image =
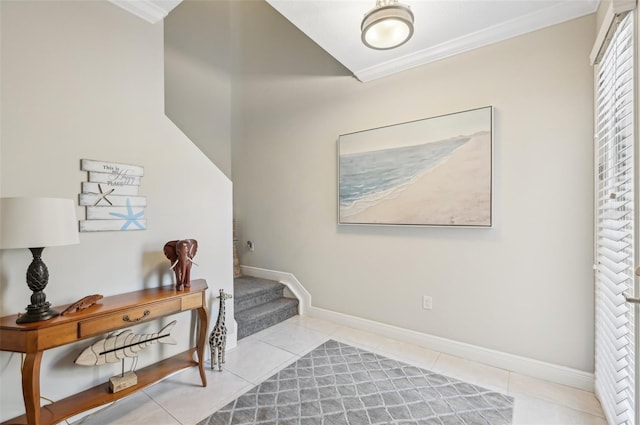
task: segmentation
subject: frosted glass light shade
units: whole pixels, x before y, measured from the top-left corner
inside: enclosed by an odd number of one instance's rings
[[[74,201],[70,199],[52,198],[0,198],[0,249],[7,249],[47,247],[75,244],[79,243],[78,228]]]
[[[396,1],[387,0],[383,2],[378,0],[377,6],[367,14],[363,20],[361,27],[362,34],[361,37],[363,43],[368,47],[379,50],[385,50],[394,48],[403,45],[410,39],[413,34],[414,29],[413,25],[414,21],[414,16],[408,6],[399,3]]]

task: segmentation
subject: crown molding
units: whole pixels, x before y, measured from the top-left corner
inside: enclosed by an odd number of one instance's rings
[[[182,0],[108,0],[113,4],[129,12],[150,23],[154,24],[164,19],[172,9],[176,7]]]
[[[354,74],[360,81],[365,82],[369,81],[426,64],[527,33],[593,13],[597,10],[599,0],[589,0],[587,1],[577,1],[563,2],[556,5],[488,28],[441,44],[370,67],[355,71]]]

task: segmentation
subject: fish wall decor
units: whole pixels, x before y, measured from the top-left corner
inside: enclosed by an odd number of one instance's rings
[[[161,329],[158,333],[148,334],[135,334],[130,330],[126,330],[118,334],[111,334],[105,338],[96,342],[81,352],[74,362],[79,365],[90,366],[118,362],[125,358],[137,357],[140,351],[150,345],[157,343],[170,344],[175,345],[177,342],[170,334],[177,321],[173,321]]]

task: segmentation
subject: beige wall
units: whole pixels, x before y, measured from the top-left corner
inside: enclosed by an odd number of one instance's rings
[[[47,293],[54,304],[68,303],[90,293],[114,294],[170,282],[161,248],[166,240],[189,236],[200,240],[200,264],[193,273],[208,280],[211,289],[231,289],[231,195],[229,156],[224,125],[232,122],[234,193],[241,243],[251,238],[256,244],[256,252],[241,251],[244,264],[294,273],[313,295],[313,305],[440,336],[588,371],[593,370],[592,208],[592,71],[586,60],[594,37],[595,16],[583,18],[379,80],[363,84],[264,2],[235,2],[231,8],[231,58],[213,58],[208,64],[188,48],[190,34],[166,35],[167,111],[191,137],[215,142],[197,147],[163,115],[163,25],[151,25],[106,2],[54,2],[0,2],[1,68],[0,196],[77,196],[84,175],[79,170],[79,158],[133,163],[146,167],[141,190],[149,199],[147,232],[81,234],[81,245],[45,249],[44,257],[52,274]],[[362,227],[336,226],[336,139],[339,134],[487,105],[495,106],[495,229]],[[43,395],[54,399],[109,379],[119,367],[81,368],[72,364],[83,344],[46,353],[43,365]],[[21,311],[29,300],[23,274],[30,260],[28,251],[18,250],[0,254],[0,315]],[[19,356],[0,352],[0,421],[21,412]],[[148,348],[141,354],[141,365],[187,347],[190,316],[180,315],[177,347]],[[195,88],[174,76],[200,77],[209,95],[199,99]],[[204,111],[195,124],[185,125],[185,111]],[[434,296],[434,310],[421,310],[422,294]],[[178,31],[187,15],[196,9],[175,9]],[[224,67],[230,59],[234,70],[231,93]],[[143,326],[140,332],[157,330],[153,324]],[[231,98],[233,116],[224,106]],[[218,170],[202,152],[215,159]]]
[[[241,249],[242,264],[293,273],[311,293],[315,306],[459,341],[586,371],[593,371],[592,186],[592,71],[587,61],[595,33],[595,15],[588,16],[365,84],[354,79],[331,58],[267,5],[259,2],[238,2],[232,10],[237,70],[233,93],[234,110],[233,143],[234,209],[242,245],[249,239],[256,243],[255,253]],[[337,226],[337,175],[336,142],[338,135],[488,105],[495,107],[494,142],[494,229],[347,226]],[[421,309],[422,295],[433,296],[433,311]]]
[[[99,293],[106,296],[170,283],[172,278],[162,251],[163,244],[170,239],[192,237],[199,240],[198,267],[193,267],[192,276],[208,279],[212,321],[218,312],[214,297],[219,287],[232,291],[231,182],[164,114],[163,89],[163,23],[152,25],[107,2],[4,2],[0,3],[2,80],[1,107],[1,196],[51,196],[77,199],[80,183],[87,175],[79,170],[79,159],[86,158],[143,165],[145,170],[140,192],[148,198],[148,231],[133,232],[83,233],[78,246],[46,248],[43,255],[51,276],[46,292],[53,305],[69,303],[89,294]],[[88,368],[74,365],[73,360],[88,342],[45,352],[42,369],[42,395],[55,400],[84,388],[103,382],[120,371],[120,364]],[[23,278],[31,257],[27,250],[3,251],[0,266],[0,315],[16,314],[27,305],[30,293]],[[5,420],[23,411],[19,372],[20,355],[1,352],[0,357],[0,380],[2,384],[0,419]],[[183,351],[189,346],[191,313],[176,316],[178,324],[173,333],[178,340],[177,346],[151,346],[140,353],[140,367],[167,355]],[[135,329],[139,332],[156,332],[162,324],[155,321]],[[84,217],[84,211],[78,207],[78,217]]]
[[[212,1],[186,0],[176,7],[164,20],[165,60],[165,110],[167,115],[227,176],[231,178],[231,97],[230,58],[230,3],[226,1]]]

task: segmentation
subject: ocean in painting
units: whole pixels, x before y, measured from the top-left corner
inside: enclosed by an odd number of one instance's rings
[[[395,194],[417,179],[420,175],[451,155],[457,149],[469,141],[470,137],[462,136],[453,139],[405,147],[340,155],[339,160],[340,164],[339,187],[340,215],[346,217],[356,214],[384,199],[393,198]]]

